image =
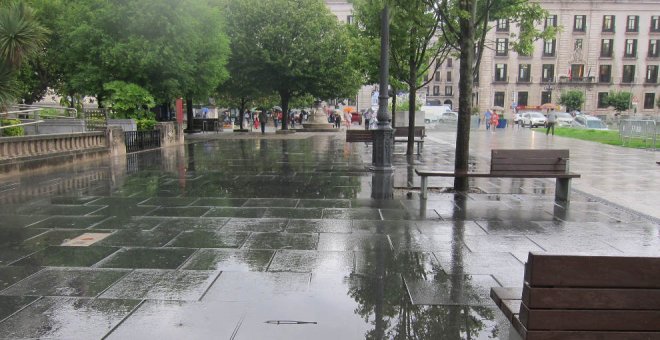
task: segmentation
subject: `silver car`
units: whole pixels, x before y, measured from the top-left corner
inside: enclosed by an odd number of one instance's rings
[[[526,112],[522,113],[521,121],[521,125],[524,127],[526,126],[533,127],[545,126],[547,119],[541,112],[537,112],[529,111],[531,112]]]
[[[570,113],[564,112],[556,112],[556,117],[557,117],[556,121],[556,125],[560,127],[569,127],[573,125],[574,118],[573,117]]]
[[[583,115],[577,115],[574,120],[572,126],[576,128],[588,129],[601,130],[608,130],[607,125],[603,121],[598,118],[593,116]]]

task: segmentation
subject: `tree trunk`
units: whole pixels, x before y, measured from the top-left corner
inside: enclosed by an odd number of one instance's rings
[[[187,128],[188,132],[192,132],[194,129],[194,125],[193,118],[194,120],[193,111],[193,102],[192,97],[188,96],[186,98],[186,110],[187,124]]]
[[[461,10],[471,14],[469,17],[460,17],[460,22],[461,36],[464,38],[460,40],[460,70],[459,93],[459,113],[457,129],[455,160],[455,173],[464,173],[468,171],[470,127],[472,105],[474,53],[475,35],[476,0],[467,0],[460,2]],[[465,192],[469,190],[468,178],[462,177],[456,177],[454,181],[454,190],[460,192]]]
[[[414,38],[416,34],[416,27],[413,27],[410,32],[409,60],[408,61],[409,72],[408,76],[409,98],[408,136],[406,156],[414,155],[414,143],[415,121],[416,90],[417,80],[417,75],[416,52],[415,44],[416,42]]]
[[[240,100],[239,115],[240,122],[239,127],[242,131],[243,127],[244,119],[245,118],[244,115],[246,102],[245,98],[241,98]]]
[[[281,105],[282,111],[282,115],[283,119],[281,123],[282,125],[281,129],[284,130],[288,130],[288,114],[289,102],[291,98],[291,95],[287,92],[280,92]]]

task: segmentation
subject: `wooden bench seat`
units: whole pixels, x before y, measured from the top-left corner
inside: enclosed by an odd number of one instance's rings
[[[491,289],[491,297],[523,339],[532,340],[566,339],[595,340],[644,339],[660,339],[660,258],[646,257],[542,255],[530,253],[525,268],[524,284],[522,288],[506,288],[496,287]]]
[[[346,142],[362,142],[369,143],[373,142],[373,130],[356,130],[347,129],[346,132]],[[416,137],[413,141],[417,147],[417,155],[421,154],[422,149],[424,141],[422,137]],[[396,137],[396,134],[393,143],[407,143],[407,137]],[[423,133],[424,130],[420,129],[419,130],[415,130]],[[399,131],[398,129],[395,131]]]
[[[491,151],[490,173],[470,173],[472,172],[461,173],[442,171],[433,171],[416,169],[415,171],[421,178],[421,195],[422,199],[427,199],[428,181],[428,177],[456,177],[463,178],[467,177],[484,178],[556,178],[555,200],[559,202],[568,202],[570,198],[570,179],[582,177],[579,174],[568,172],[569,156],[569,150],[558,150],[546,149],[532,150],[518,149],[504,150],[500,149]]]

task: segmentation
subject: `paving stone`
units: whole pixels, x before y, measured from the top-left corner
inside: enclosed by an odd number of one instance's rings
[[[164,216],[177,217],[181,216],[190,217],[201,217],[211,210],[206,207],[161,207],[154,210],[149,213],[150,216]]]
[[[37,236],[31,238],[23,242],[23,246],[29,249],[33,249],[35,251],[45,248],[49,246],[54,246],[61,245],[66,241],[70,240],[83,234],[89,231],[85,230],[62,230],[44,229],[40,229],[43,233]]]
[[[137,229],[123,230],[119,230],[97,244],[100,245],[115,246],[124,247],[159,247],[165,245],[173,239],[180,233],[178,230],[174,230],[162,228],[156,228],[153,230],[141,230]]]
[[[0,321],[8,317],[22,308],[35,301],[39,297],[25,296],[0,296]]]
[[[225,232],[250,231],[251,232],[282,232],[287,224],[287,219],[252,219],[232,218],[223,226],[222,231]]]
[[[330,199],[300,199],[299,202],[298,207],[303,208],[350,208],[351,204],[350,200]]]
[[[168,246],[176,247],[199,248],[238,248],[242,246],[250,234],[247,232],[226,232],[203,230],[192,230],[188,231],[184,231],[177,236]]]
[[[174,207],[182,207],[189,206],[199,198],[193,197],[152,197],[141,202],[138,204],[145,206]]]
[[[242,247],[244,249],[263,249],[270,250],[287,249],[310,250],[316,249],[317,244],[319,241],[319,236],[316,234],[305,234],[297,233],[293,234],[273,233],[252,233]]]
[[[103,298],[126,299],[143,300],[141,299],[160,300],[195,301],[200,299],[219,274],[217,271],[196,271],[186,270],[182,271],[162,270],[135,270],[114,284],[99,297]]]
[[[240,271],[244,272],[249,271],[257,272],[266,270],[274,254],[273,250],[245,250],[223,249],[200,249],[184,264],[183,269],[194,270],[207,270],[230,271]]]
[[[419,279],[403,278],[411,298],[414,305],[450,305],[473,306],[491,306],[495,304],[489,297],[491,287],[499,287],[498,283],[489,275],[448,275],[441,272],[434,277],[425,279]],[[460,286],[460,290],[455,289],[456,285]]]
[[[204,217],[198,218],[174,217],[176,218],[164,218],[160,224],[159,223],[158,229],[171,229],[181,231],[196,229],[218,229],[223,227],[229,220],[229,218],[208,218]]]
[[[24,295],[41,296],[68,296],[95,297],[130,271],[125,270],[107,269],[82,269],[60,268],[46,268],[27,278],[0,292],[1,295],[5,295],[20,296]]]
[[[391,248],[388,237],[384,235],[354,234],[320,234],[318,246],[318,250],[325,251],[361,251],[375,249],[386,249],[391,250]]]
[[[0,228],[22,228],[50,217],[47,215],[18,215],[2,214],[0,217]]]
[[[238,199],[234,198],[218,198],[202,197],[197,200],[190,205],[195,206],[218,207],[240,207],[244,205],[247,200],[242,198]]]
[[[263,215],[264,218],[276,218],[299,219],[318,219],[322,217],[323,210],[316,208],[266,208],[266,209]]]
[[[275,199],[267,198],[269,199],[257,198],[252,198],[247,200],[243,207],[263,207],[267,208],[280,207],[289,207],[294,208],[298,205],[299,199]]]
[[[157,226],[164,222],[165,220],[161,218],[149,217],[137,217],[126,216],[122,217],[114,217],[107,219],[91,228],[94,229],[102,229],[106,230],[111,229],[125,229],[148,230],[154,229]]]
[[[285,229],[287,233],[350,233],[352,230],[352,224],[350,220],[341,220],[319,219],[293,219],[288,222]]]
[[[96,246],[82,247],[50,246],[49,247],[35,253],[12,264],[19,266],[51,266],[74,267],[87,267],[91,266],[119,250],[119,248],[113,247]]]
[[[349,219],[372,220],[378,220],[382,219],[380,213],[378,209],[360,208],[351,208],[347,209],[333,208],[324,208],[323,211],[323,219]]]
[[[349,273],[354,270],[354,253],[349,251],[341,252],[320,251],[300,250],[278,250],[275,255],[267,271],[276,272],[342,272]]]
[[[141,268],[164,269],[176,269],[188,258],[195,252],[195,249],[181,248],[123,248],[101,263],[96,265],[101,268]]]
[[[32,267],[10,266],[0,266],[0,290],[4,289],[25,278],[33,274],[42,269],[43,268],[37,267]],[[0,321],[2,318],[0,316]]]
[[[255,302],[279,296],[285,296],[308,291],[311,274],[307,273],[275,272],[223,272],[202,299],[203,302],[212,303],[235,301]]]

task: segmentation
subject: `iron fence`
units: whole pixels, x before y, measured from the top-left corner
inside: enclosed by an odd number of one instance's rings
[[[642,141],[655,149],[658,132],[658,124],[653,120],[621,120],[619,124],[619,131],[620,137],[624,145],[634,138],[637,139],[641,139]]]
[[[130,131],[124,132],[125,136],[126,151],[129,153],[138,151],[158,148],[161,146],[160,131],[158,130],[153,130],[151,131]]]
[[[93,109],[89,110],[84,110],[84,118],[86,131],[104,131],[107,127],[107,111],[103,109]]]

